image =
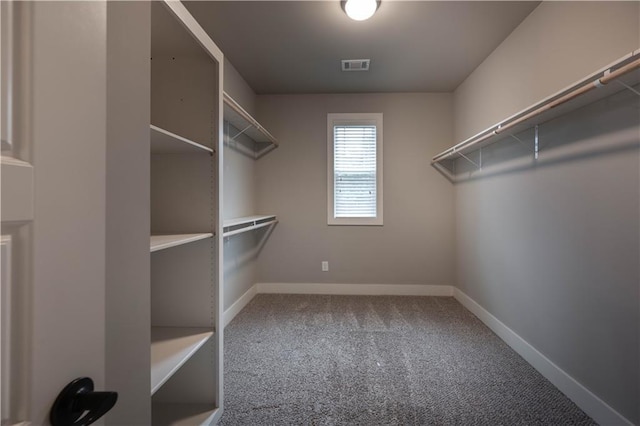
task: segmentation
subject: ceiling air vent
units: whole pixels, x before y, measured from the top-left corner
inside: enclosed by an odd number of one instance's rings
[[[352,59],[348,60],[341,60],[342,66],[342,71],[369,71],[370,59]]]

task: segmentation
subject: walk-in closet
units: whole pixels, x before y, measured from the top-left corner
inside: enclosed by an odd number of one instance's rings
[[[640,425],[640,3],[627,1],[393,1],[389,0],[247,1],[172,0],[57,2],[2,0],[0,4],[0,220],[0,424],[5,425],[330,425]]]

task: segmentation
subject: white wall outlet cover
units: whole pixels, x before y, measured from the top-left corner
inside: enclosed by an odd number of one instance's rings
[[[327,271],[329,270],[329,266],[328,261],[322,261],[322,271],[326,272]]]

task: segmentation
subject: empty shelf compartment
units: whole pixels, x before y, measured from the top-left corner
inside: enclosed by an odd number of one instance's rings
[[[209,328],[156,327],[151,327],[151,396],[190,358],[210,339],[214,332]]]
[[[220,410],[213,405],[205,404],[194,404],[162,403],[154,403],[152,407],[152,416],[154,425],[170,425],[174,426],[183,425],[187,426],[200,425],[208,425],[213,424],[216,418],[220,416]]]

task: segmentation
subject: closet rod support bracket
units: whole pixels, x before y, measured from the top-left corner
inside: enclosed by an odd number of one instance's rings
[[[459,155],[466,160],[472,164],[479,170],[481,170],[481,164],[476,163],[464,154],[462,152],[458,152]]]
[[[251,125],[246,126],[243,130],[238,133],[231,138],[231,141],[235,142],[237,138],[243,134],[252,127],[254,126],[250,124]]]
[[[640,96],[640,91],[639,91],[622,81],[618,79],[616,82],[637,95]]]
[[[509,136],[521,144],[529,151],[533,153],[535,153],[535,149],[532,149],[527,146],[526,142],[521,139],[518,137],[512,134],[509,134]]]
[[[539,127],[536,123],[535,127],[535,131],[534,148],[534,156],[535,160],[538,160],[539,154]]]

